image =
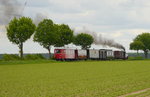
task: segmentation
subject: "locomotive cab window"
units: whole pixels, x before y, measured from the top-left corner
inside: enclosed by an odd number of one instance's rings
[[[62,52],[60,51],[62,50],[56,50],[55,53],[57,53],[57,54]]]

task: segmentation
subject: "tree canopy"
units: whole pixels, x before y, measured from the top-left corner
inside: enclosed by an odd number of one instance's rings
[[[94,41],[93,37],[91,35],[84,33],[80,33],[82,34],[77,34],[79,35],[75,36],[74,40],[74,44],[82,47],[82,49],[87,49],[91,47],[91,45]]]
[[[130,44],[130,49],[133,50],[137,50],[137,55],[138,53],[138,51],[143,49],[144,47],[143,43],[140,41],[135,41]]]
[[[148,52],[150,49],[150,33],[143,33],[139,35],[133,40],[133,42],[138,41],[140,41],[141,42],[139,46],[140,46],[140,49],[138,50],[143,50],[145,55],[145,58],[149,57],[148,56]],[[141,44],[142,42],[142,46]]]
[[[34,37],[34,41],[39,43],[39,44],[45,48],[49,51],[49,57],[51,53],[50,54],[51,46],[56,44],[56,43],[59,38],[59,34],[58,34],[56,25],[54,24],[52,20],[48,19],[45,19],[39,23],[36,30]]]
[[[59,37],[56,44],[54,45],[57,47],[61,47],[70,43],[73,42],[73,32],[68,25],[62,24],[61,25],[57,24],[56,23],[57,30],[59,34]]]
[[[36,27],[31,18],[26,17],[22,17],[18,19],[16,18],[14,18],[14,19],[10,21],[9,25],[6,27],[7,31],[7,36],[9,40],[13,43],[18,45],[20,50],[20,55],[22,59],[23,55],[23,43],[28,39],[29,39],[34,32]]]

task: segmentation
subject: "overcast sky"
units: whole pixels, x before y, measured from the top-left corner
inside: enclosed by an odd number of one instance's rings
[[[132,52],[129,49],[129,45],[132,41],[135,36],[143,32],[150,32],[150,0],[27,0],[27,4],[23,12],[24,15],[33,18],[34,20],[37,14],[41,14],[44,16],[42,17],[47,17],[51,19],[56,23],[63,23],[67,24],[73,29],[76,31],[79,31],[85,28],[91,31],[93,31],[99,33],[104,37],[111,39],[125,46],[125,47],[128,52]],[[0,53],[18,53],[18,48],[15,44],[10,43],[6,36],[6,32],[4,28],[4,25],[0,25]],[[41,47],[38,43],[34,43],[31,39],[24,43],[24,52],[27,53],[32,53],[30,52],[36,53],[47,52],[46,50]],[[25,3],[25,0],[18,0],[22,5]],[[92,46],[92,48],[96,47],[97,48],[101,48],[101,46]]]

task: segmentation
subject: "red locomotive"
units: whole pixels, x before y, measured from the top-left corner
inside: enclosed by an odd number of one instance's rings
[[[71,60],[76,59],[76,58],[77,54],[76,56],[77,52],[76,54],[75,50],[71,49],[55,49],[54,52],[54,58],[57,60]]]

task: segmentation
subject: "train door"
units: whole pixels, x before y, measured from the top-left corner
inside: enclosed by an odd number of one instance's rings
[[[99,52],[99,58],[102,59],[103,59],[103,53],[101,49]]]
[[[126,52],[123,52],[123,59],[126,59]]]
[[[101,60],[101,51],[99,49],[99,57]]]
[[[102,54],[102,60],[104,57],[104,52],[102,51],[101,50]]]
[[[106,50],[102,50],[103,55],[102,58],[102,59],[106,59],[107,53],[107,51]]]
[[[90,57],[89,48],[87,51],[87,58],[90,59]]]
[[[75,59],[78,59],[78,50],[75,50]]]
[[[104,57],[102,58],[106,59],[107,57],[107,52],[108,51],[104,50]]]

